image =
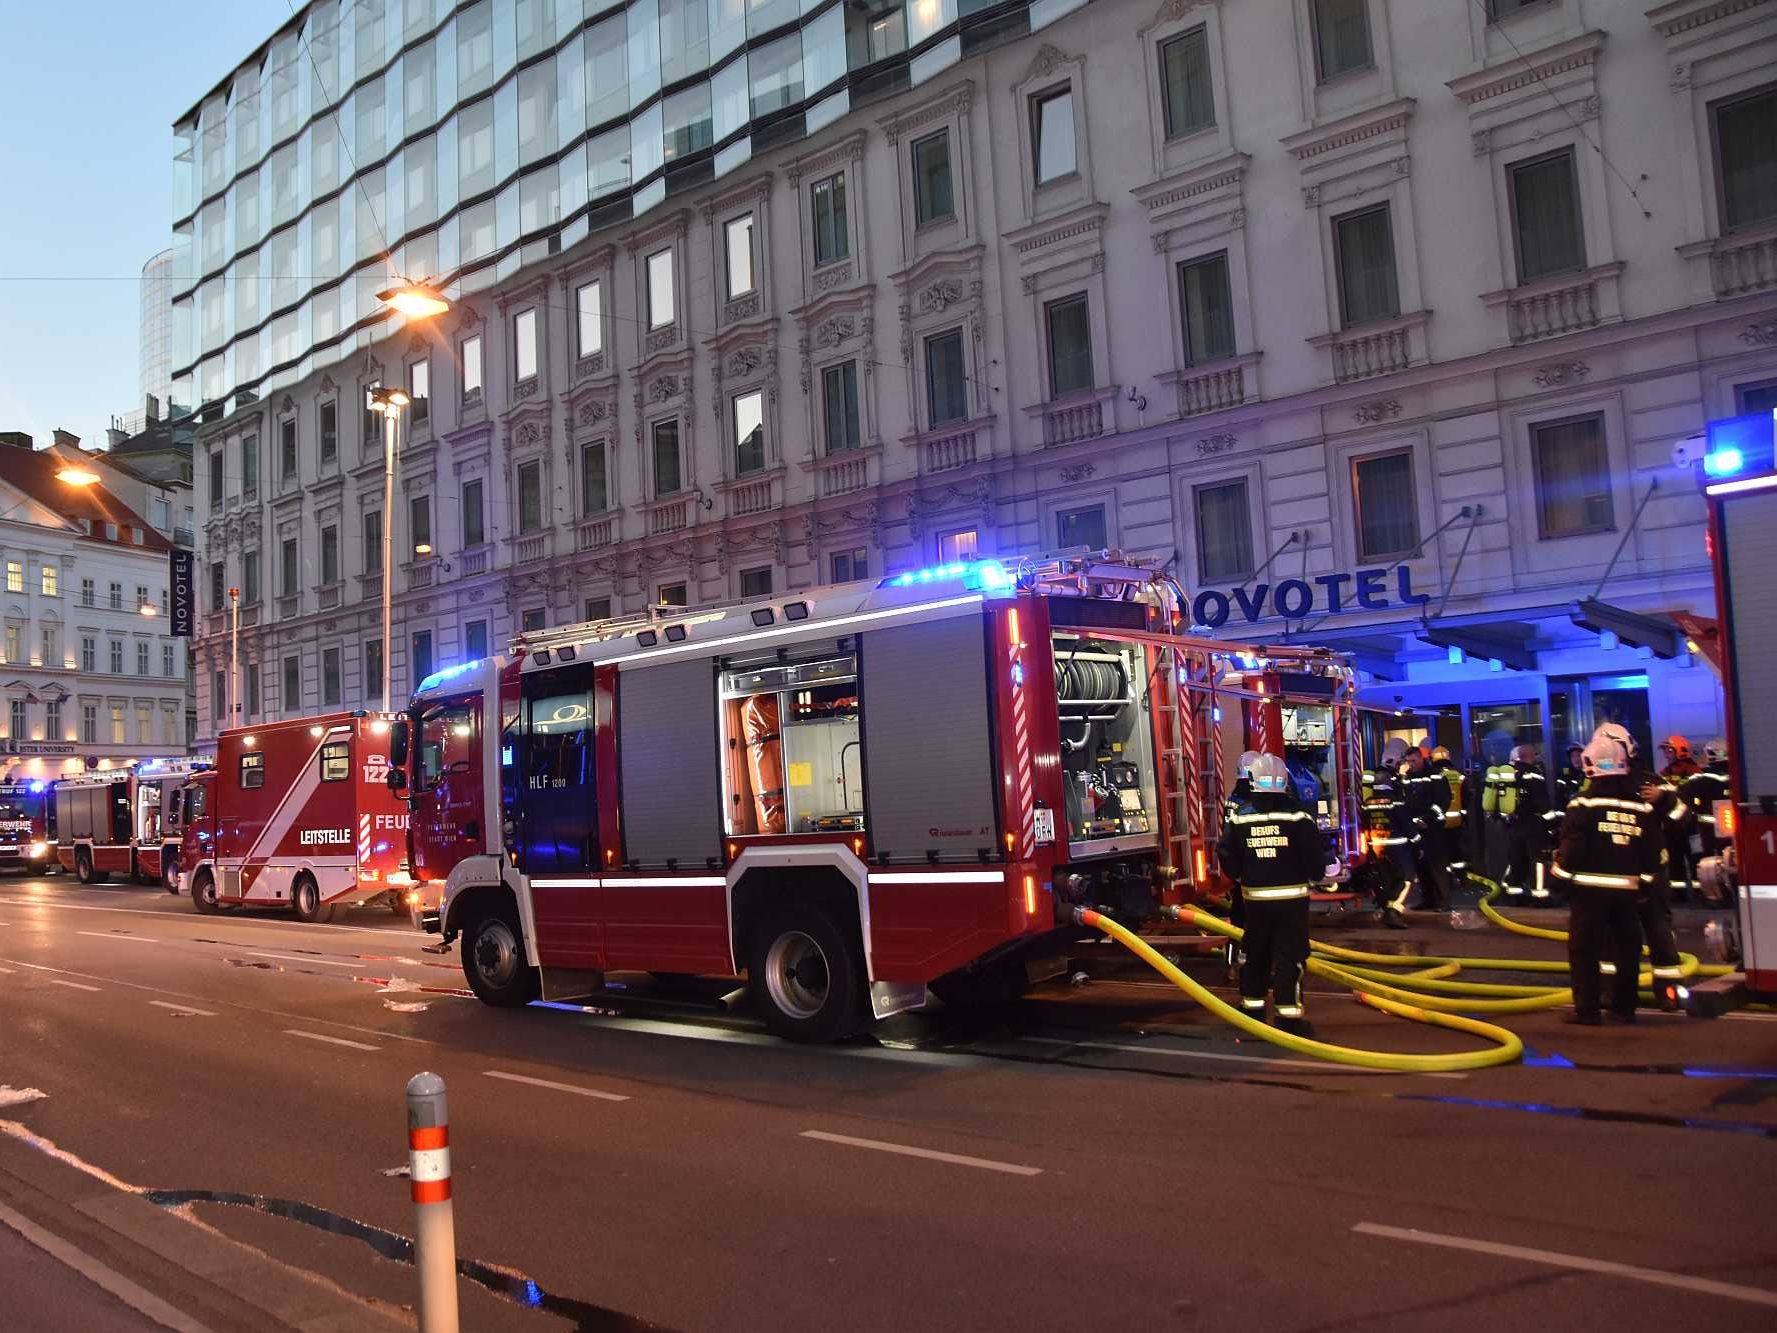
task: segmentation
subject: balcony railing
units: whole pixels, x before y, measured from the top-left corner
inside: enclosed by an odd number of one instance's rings
[[[1600,323],[1597,281],[1588,277],[1575,282],[1538,290],[1508,299],[1509,336],[1514,345],[1593,328]]]
[[[774,496],[774,479],[768,478],[742,483],[732,488],[728,493],[728,509],[730,517],[744,517],[768,511],[776,507]]]
[[[869,483],[868,456],[854,451],[849,451],[830,455],[818,459],[815,465],[819,478],[819,490],[823,499],[846,494],[866,488]]]
[[[688,526],[690,521],[690,497],[680,497],[657,504],[648,514],[648,530],[650,536],[679,531]]]
[[[428,560],[424,562],[409,565],[404,573],[407,590],[415,590],[433,587],[436,577],[436,562]]]
[[[577,525],[577,549],[583,551],[599,549],[613,544],[616,539],[618,515],[614,514],[604,514],[583,518]]]
[[[489,565],[490,552],[487,547],[484,546],[462,552],[460,563],[464,576],[486,573]]]
[[[553,530],[545,530],[537,533],[523,535],[514,540],[514,564],[519,565],[527,565],[546,559],[551,553]]]
[[[1341,383],[1394,373],[1408,368],[1413,363],[1408,327],[1391,326],[1377,330],[1358,329],[1337,334],[1329,344],[1335,381]]]
[[[1236,363],[1202,367],[1190,367],[1176,373],[1175,384],[1178,397],[1178,411],[1180,416],[1200,415],[1238,406],[1247,401],[1248,389],[1245,363]]]
[[[934,473],[958,469],[974,463],[977,457],[977,429],[971,428],[928,437],[922,443],[923,472]]]
[[[1104,401],[1094,398],[1089,400],[1048,406],[1042,412],[1044,447],[1063,445],[1079,441],[1097,438],[1105,433]]]
[[[342,592],[340,584],[334,583],[321,587],[318,591],[318,604],[320,609],[327,610],[336,608],[340,605]]]
[[[1777,232],[1737,242],[1725,237],[1710,256],[1712,284],[1716,295],[1724,299],[1777,287]]]

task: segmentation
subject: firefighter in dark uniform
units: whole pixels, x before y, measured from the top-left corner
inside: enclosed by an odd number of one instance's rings
[[[1693,757],[1689,739],[1680,734],[1674,734],[1659,744],[1660,757],[1666,761],[1658,771],[1658,778],[1664,788],[1673,794],[1674,799],[1683,801],[1685,784],[1702,770]],[[1693,831],[1697,826],[1696,811],[1691,811],[1693,817],[1672,825],[1668,846],[1670,861],[1670,887],[1678,893],[1688,897],[1694,888],[1693,863],[1690,846]]]
[[[1443,835],[1448,879],[1447,888],[1454,892],[1467,867],[1467,850],[1465,844],[1465,776],[1452,762],[1448,749],[1441,745],[1432,749],[1428,771],[1446,784],[1447,791],[1440,794],[1443,811]]]
[[[1667,856],[1653,880],[1643,885],[1636,895],[1636,910],[1652,971],[1654,995],[1661,1008],[1670,1011],[1680,1008],[1682,967],[1672,922],[1670,890],[1674,843],[1684,839],[1692,822],[1692,813],[1674,785],[1654,772],[1641,753],[1633,734],[1619,723],[1602,723],[1592,737],[1618,746],[1628,757],[1630,781],[1640,798],[1653,807],[1655,824],[1661,831]],[[1608,974],[1612,969],[1607,963],[1603,968]]]
[[[1406,745],[1396,738],[1385,747],[1382,762],[1375,770],[1361,811],[1366,841],[1375,855],[1389,866],[1400,882],[1391,896],[1384,892],[1382,902],[1385,923],[1395,929],[1408,929],[1403,911],[1417,881],[1417,853],[1420,837],[1408,808],[1402,782]]]
[[[1221,813],[1222,827],[1225,834],[1230,819],[1245,805],[1252,792],[1251,774],[1253,765],[1259,757],[1259,752],[1249,750],[1242,753],[1237,760],[1236,779],[1223,801]],[[1240,882],[1230,876],[1230,894],[1229,919],[1232,924],[1245,928],[1244,901]],[[1243,959],[1241,942],[1230,939],[1225,946],[1225,960],[1232,979]]]
[[[1422,909],[1446,910],[1450,904],[1449,878],[1451,853],[1445,831],[1445,807],[1450,798],[1449,781],[1426,763],[1424,748],[1412,748],[1404,756],[1401,780],[1402,790],[1414,828],[1420,837],[1418,863],[1421,892],[1417,906]]]
[[[1566,762],[1555,778],[1555,807],[1564,812],[1569,801],[1580,792],[1586,781],[1582,763],[1583,745],[1570,743],[1566,751]]]
[[[1616,740],[1597,734],[1582,754],[1589,780],[1586,790],[1569,803],[1551,873],[1567,886],[1570,901],[1569,952],[1574,1011],[1569,1021],[1595,1026],[1601,1018],[1600,964],[1607,958],[1614,967],[1609,1012],[1617,1022],[1634,1022],[1641,940],[1635,900],[1643,887],[1654,883],[1666,860],[1665,835],[1651,802],[1644,800],[1630,772],[1628,751]]]
[[[1262,1016],[1268,989],[1273,999],[1276,1027],[1300,1036],[1312,1035],[1304,1010],[1302,980],[1308,953],[1309,893],[1325,872],[1323,848],[1315,817],[1291,795],[1288,768],[1280,757],[1264,753],[1255,759],[1251,772],[1252,792],[1243,806],[1228,819],[1218,846],[1218,864],[1242,889],[1246,914],[1245,957],[1240,974],[1241,1008],[1251,1016]]]
[[[1545,902],[1550,895],[1544,869],[1545,857],[1561,815],[1551,807],[1546,774],[1535,746],[1519,745],[1511,751],[1509,815],[1510,855],[1503,880],[1505,892],[1510,897],[1522,896],[1527,889],[1531,897]]]
[[[1718,856],[1730,841],[1717,832],[1714,803],[1729,797],[1730,785],[1727,742],[1718,738],[1704,745],[1704,768],[1683,781],[1680,791],[1681,796],[1694,812],[1698,837],[1698,858]]]

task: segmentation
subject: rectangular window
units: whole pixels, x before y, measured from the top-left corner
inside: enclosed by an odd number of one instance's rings
[[[956,329],[929,337],[925,340],[925,352],[929,424],[934,426],[947,422],[965,419],[968,413],[962,330]]]
[[[816,182],[811,187],[812,228],[815,265],[820,266],[846,258],[849,254],[849,236],[844,172],[840,172]]]
[[[1057,542],[1059,549],[1067,550],[1083,547],[1092,550],[1102,550],[1108,548],[1106,516],[1104,506],[1096,505],[1088,507],[1061,511],[1056,514]]]
[[[1198,27],[1162,43],[1159,49],[1160,72],[1164,107],[1165,134],[1170,139],[1184,136],[1215,125],[1215,113],[1207,36],[1205,27]]]
[[[1077,169],[1076,146],[1071,87],[1064,87],[1031,98],[1031,124],[1034,178],[1038,186],[1074,173]]]
[[[1777,87],[1768,87],[1753,93],[1713,104],[1710,108],[1713,145],[1719,186],[1723,231],[1731,231],[1777,219]]]
[[[40,592],[43,597],[52,598],[59,595],[59,568],[51,564],[45,564],[40,569]]]
[[[348,780],[351,774],[351,748],[348,742],[327,742],[321,747],[319,759],[319,775],[322,782],[336,782]]]
[[[336,461],[338,453],[337,402],[333,400],[326,400],[319,405],[320,460],[323,465],[328,465]]]
[[[1186,364],[1193,365],[1233,356],[1236,350],[1227,259],[1225,252],[1180,264],[1178,272]]]
[[[409,499],[410,517],[410,537],[413,556],[424,557],[433,554],[430,496],[414,496]]]
[[[367,451],[374,446],[383,446],[385,441],[384,417],[371,406],[371,393],[380,386],[380,381],[372,381],[365,386],[365,403],[362,414],[361,429],[361,442],[363,449]]]
[[[1045,310],[1052,398],[1092,387],[1094,381],[1087,297],[1083,292],[1046,303]]]
[[[239,758],[239,786],[244,789],[258,788],[263,787],[265,775],[263,751],[244,752]]]
[[[827,453],[831,454],[859,448],[861,440],[856,361],[848,361],[822,369],[822,381],[825,443]]]
[[[1237,480],[1196,487],[1195,502],[1199,578],[1207,583],[1232,582],[1250,574],[1254,568],[1251,520],[1246,480]]]
[[[46,667],[60,667],[64,665],[59,644],[59,632],[56,626],[42,626],[40,633],[40,664]]]
[[[45,700],[45,738],[54,741],[65,740],[63,729],[63,699],[51,697]]]
[[[605,512],[609,502],[606,466],[606,445],[602,441],[582,446],[580,451],[581,509],[583,517]]]
[[[322,527],[320,534],[321,566],[321,586],[329,586],[339,581],[339,553],[338,528],[334,524]]]
[[[292,418],[279,421],[280,449],[280,476],[287,481],[295,479],[298,468],[296,426],[296,421]],[[255,443],[250,436],[244,443],[244,454],[256,452],[247,448],[248,444]]]
[[[1520,283],[1585,267],[1584,246],[1577,182],[1572,149],[1566,149],[1508,167],[1508,179]]]
[[[91,578],[82,578],[80,597],[82,607],[93,607],[96,603],[96,590],[95,581]]]
[[[675,417],[654,422],[652,429],[652,453],[654,497],[659,498],[676,494],[681,487],[679,444],[679,423]]]
[[[939,534],[937,541],[937,552],[939,564],[949,564],[973,559],[978,551],[978,531],[974,528]]]
[[[364,690],[367,696],[372,690],[382,691],[384,667],[382,640],[366,640],[363,654],[364,676]]]
[[[90,673],[96,671],[96,637],[83,636],[81,640],[81,653],[80,658],[82,671]]]
[[[23,656],[24,624],[17,622],[7,622],[5,629],[5,661],[10,664],[21,663]]]
[[[209,501],[212,508],[220,507],[223,503],[224,491],[224,452],[219,448],[209,454]]]
[[[336,646],[322,650],[322,706],[336,707],[342,702],[342,675],[341,670],[342,650]]]
[[[763,597],[770,596],[773,590],[773,579],[771,567],[761,567],[741,571],[739,579],[739,595],[744,598]]]
[[[1367,8],[1368,0],[1310,0],[1312,32],[1315,46],[1317,76],[1322,83],[1350,71],[1370,67],[1372,60]]]
[[[753,216],[749,213],[728,221],[724,227],[727,273],[727,295],[730,300],[754,290],[753,237]]]
[[[380,573],[383,567],[383,536],[382,515],[380,511],[368,511],[362,515],[363,545],[363,561],[364,571],[367,575]]]
[[[22,561],[14,560],[8,560],[5,566],[6,590],[10,593],[23,593],[25,588],[24,565]]]
[[[296,595],[299,587],[298,547],[297,539],[293,537],[283,539],[281,546],[281,595],[287,597]]]
[[[536,310],[532,308],[518,312],[513,321],[514,367],[515,378],[520,383],[536,377],[538,366],[538,353],[536,335]]]
[[[1736,405],[1740,415],[1761,414],[1767,415],[1777,410],[1777,379],[1737,384],[1735,388]]]
[[[478,620],[467,623],[465,630],[465,661],[475,661],[488,657],[488,629],[486,621]]]
[[[415,688],[433,671],[432,636],[431,631],[418,631],[411,635],[411,680]]]
[[[735,469],[738,476],[763,470],[765,463],[765,445],[763,429],[763,393],[756,390],[735,397],[732,401],[733,422],[735,445]]]
[[[682,583],[676,583],[667,585],[661,585],[658,590],[658,604],[662,606],[684,607],[688,604],[686,584]]]
[[[87,704],[82,706],[82,716],[81,739],[84,744],[97,744],[97,705]],[[222,673],[216,672],[216,685],[213,695],[213,719],[221,720],[223,706]]]
[[[577,291],[576,301],[578,357],[583,358],[595,355],[602,350],[602,285],[598,280],[581,284]]]
[[[1488,0],[1487,8],[1490,21],[1497,21],[1518,11],[1541,4],[1544,0]]]
[[[464,481],[461,497],[462,523],[462,543],[465,548],[479,546],[486,541],[484,515],[483,482],[478,478]]]
[[[532,460],[519,465],[517,471],[518,493],[518,526],[520,533],[530,533],[540,530],[543,524],[543,513],[540,460]]]
[[[172,678],[176,675],[175,664],[175,650],[173,645],[165,644],[162,648],[162,668],[161,673],[164,678]]]
[[[1389,205],[1383,204],[1334,219],[1335,264],[1338,275],[1342,325],[1347,328],[1371,321],[1392,318],[1399,314],[1399,306]]]
[[[675,319],[674,260],[671,248],[649,254],[646,263],[649,328],[661,328],[673,324]]]
[[[834,585],[868,578],[868,553],[866,547],[832,552],[829,559],[830,580]]]
[[[479,402],[482,395],[482,347],[480,335],[466,338],[461,345],[462,371],[462,398],[465,405]]]
[[[150,674],[151,664],[151,645],[145,641],[138,641],[136,645],[136,674],[140,676],[146,676]]]
[[[1592,415],[1584,418],[1534,426],[1532,430],[1540,537],[1547,539],[1611,531],[1615,527],[1602,415]]]
[[[283,691],[282,706],[286,711],[299,708],[301,704],[300,660],[296,655],[283,658]]]
[[[1352,471],[1358,521],[1358,545],[1360,559],[1373,559],[1414,554],[1418,546],[1417,512],[1411,455],[1407,450],[1353,461]]]
[[[523,612],[521,616],[521,631],[527,633],[538,632],[547,628],[547,615],[544,608],[532,608]]]
[[[26,738],[28,727],[26,701],[22,698],[14,698],[9,701],[9,734],[14,740]]]
[[[259,560],[259,551],[253,550],[245,553],[243,557],[243,603],[250,606],[257,605],[260,599]]]
[[[112,638],[108,643],[108,669],[111,675],[123,675],[124,667],[124,645],[122,640]]]
[[[429,418],[429,358],[413,361],[408,367],[408,386],[411,402],[409,410],[411,426],[416,427],[426,424]]]
[[[112,582],[109,586],[109,604],[111,610],[123,610],[123,586],[121,582]],[[8,574],[8,584],[9,590],[22,591],[22,573],[20,589],[11,589],[11,571],[9,567]]]
[[[609,596],[599,598],[587,598],[584,603],[583,610],[583,619],[588,622],[601,621],[610,618],[612,613],[612,604]]]
[[[954,214],[953,189],[947,131],[940,131],[914,141],[911,147],[916,227],[951,218]]]

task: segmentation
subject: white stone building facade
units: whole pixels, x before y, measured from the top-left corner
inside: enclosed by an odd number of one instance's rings
[[[530,233],[495,266],[441,277],[457,306],[431,326],[384,325],[349,353],[258,398],[218,398],[198,434],[200,734],[214,734],[228,657],[226,588],[242,587],[242,721],[375,703],[382,651],[391,651],[398,699],[429,670],[498,648],[519,631],[670,600],[697,603],[893,571],[953,557],[1107,545],[1169,561],[1219,634],[1332,642],[1355,653],[1372,703],[1431,713],[1451,740],[1499,731],[1553,745],[1615,709],[1652,734],[1719,729],[1718,689],[1665,617],[1714,611],[1699,495],[1672,448],[1713,418],[1770,407],[1777,381],[1777,4],[1738,0],[1431,0],[1100,0],[1028,7],[1028,32],[990,32],[965,14],[909,55],[912,77],[849,86],[847,110],[815,131],[761,147],[724,175],[666,177],[665,197],[539,248]],[[367,386],[403,382],[422,402],[402,425],[394,518],[382,514],[381,423],[362,411]],[[394,644],[380,644],[379,533],[392,520],[397,564]],[[1589,595],[1632,618],[1601,633],[1572,606]]]

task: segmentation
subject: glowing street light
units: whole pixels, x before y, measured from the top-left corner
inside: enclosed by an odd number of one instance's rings
[[[425,284],[409,283],[377,293],[377,299],[398,313],[411,319],[423,319],[442,314],[450,309],[452,303],[436,289]]]
[[[56,478],[66,484],[84,487],[94,485],[101,481],[100,475],[94,471],[74,464],[61,468],[56,474]]]

